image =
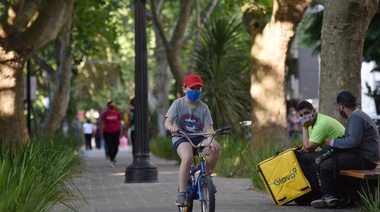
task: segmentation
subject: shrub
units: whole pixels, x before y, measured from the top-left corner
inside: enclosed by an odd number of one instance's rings
[[[247,167],[243,158],[243,153],[249,146],[249,140],[247,139],[236,138],[236,137],[225,136],[216,138],[219,143],[220,143],[221,147],[221,156],[219,160],[218,164],[214,172],[221,176],[226,177],[243,177],[246,173]]]
[[[169,160],[175,160],[179,162],[180,160],[178,156],[174,150],[170,136],[165,137],[159,136],[157,136],[152,138],[149,145],[151,150],[152,154],[158,157]]]
[[[73,182],[73,178],[78,172],[78,167],[81,161],[78,152],[78,145],[75,141],[65,138],[56,138],[52,139],[32,140],[27,143],[21,148],[16,148],[10,145],[4,140],[0,143],[0,211],[29,211],[32,209],[35,211],[49,211],[55,204],[62,203],[74,210],[74,206],[70,203],[74,196],[68,186],[76,186]]]
[[[274,144],[269,142],[265,144],[260,148],[252,150],[248,147],[243,153],[243,157],[245,162],[246,162],[248,169],[248,173],[254,187],[260,190],[264,190],[266,189],[264,184],[257,170],[257,165],[262,161],[275,155],[276,155],[277,152],[281,152],[282,148],[278,145],[272,145]]]
[[[365,190],[370,191],[373,189],[370,189],[368,183],[367,184],[367,188],[359,192],[360,200],[361,198],[362,203],[359,207],[360,211],[367,212],[379,212],[380,210],[380,189],[378,185],[376,189],[374,189],[374,194],[369,193],[365,192]],[[380,179],[378,179],[378,184],[380,183]]]

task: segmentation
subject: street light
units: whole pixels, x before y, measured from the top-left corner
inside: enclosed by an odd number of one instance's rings
[[[128,166],[125,173],[125,182],[128,183],[156,182],[158,173],[157,171],[157,167],[150,162],[149,147],[149,138],[148,115],[148,85],[147,62],[146,26],[146,10],[145,8],[146,0],[135,0],[135,74],[135,141],[132,165]]]

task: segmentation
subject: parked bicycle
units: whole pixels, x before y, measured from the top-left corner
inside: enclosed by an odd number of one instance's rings
[[[198,199],[201,204],[201,212],[215,212],[215,195],[216,189],[213,183],[211,176],[208,174],[206,174],[206,156],[203,150],[210,145],[210,144],[214,139],[215,135],[230,135],[228,131],[232,127],[228,126],[216,130],[212,133],[187,133],[183,131],[179,130],[176,134],[171,135],[177,137],[182,137],[186,138],[193,147],[194,151],[194,162],[191,167],[190,172],[188,183],[186,190],[187,205],[178,207],[179,212],[192,212],[193,208],[193,200]],[[196,137],[199,136],[211,137],[207,144],[194,145],[190,138],[192,137]],[[198,161],[199,165],[197,163]]]

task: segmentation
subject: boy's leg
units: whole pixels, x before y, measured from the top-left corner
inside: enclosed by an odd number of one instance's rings
[[[177,148],[177,153],[178,155],[181,159],[179,170],[179,186],[180,190],[178,191],[186,191],[187,181],[189,176],[191,164],[193,163],[193,152],[191,144],[187,142],[182,142]]]
[[[180,142],[175,144],[176,151],[179,156],[181,159],[181,163],[179,169],[179,191],[177,199],[175,203],[178,206],[184,206],[187,204],[186,197],[186,188],[189,176],[191,164],[193,163],[193,150],[191,144],[187,142]]]
[[[207,174],[211,174],[216,166],[219,160],[221,153],[221,151],[214,148],[209,148],[209,147],[204,150],[207,155],[208,155],[207,160],[207,171],[206,169]]]

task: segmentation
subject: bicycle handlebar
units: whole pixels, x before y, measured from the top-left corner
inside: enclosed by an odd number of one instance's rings
[[[171,137],[183,137],[187,139],[191,145],[195,148],[197,148],[196,144],[195,146],[194,144],[190,138],[191,137],[196,136],[200,136],[211,137],[211,138],[207,144],[201,144],[201,147],[204,148],[210,145],[211,143],[214,139],[215,135],[230,135],[230,133],[228,132],[226,132],[232,128],[231,126],[225,126],[227,127],[223,127],[216,130],[212,133],[203,132],[197,133],[186,133],[186,132],[182,130],[178,130],[178,132],[174,134],[171,135]],[[169,130],[168,129],[165,131],[169,133]]]

